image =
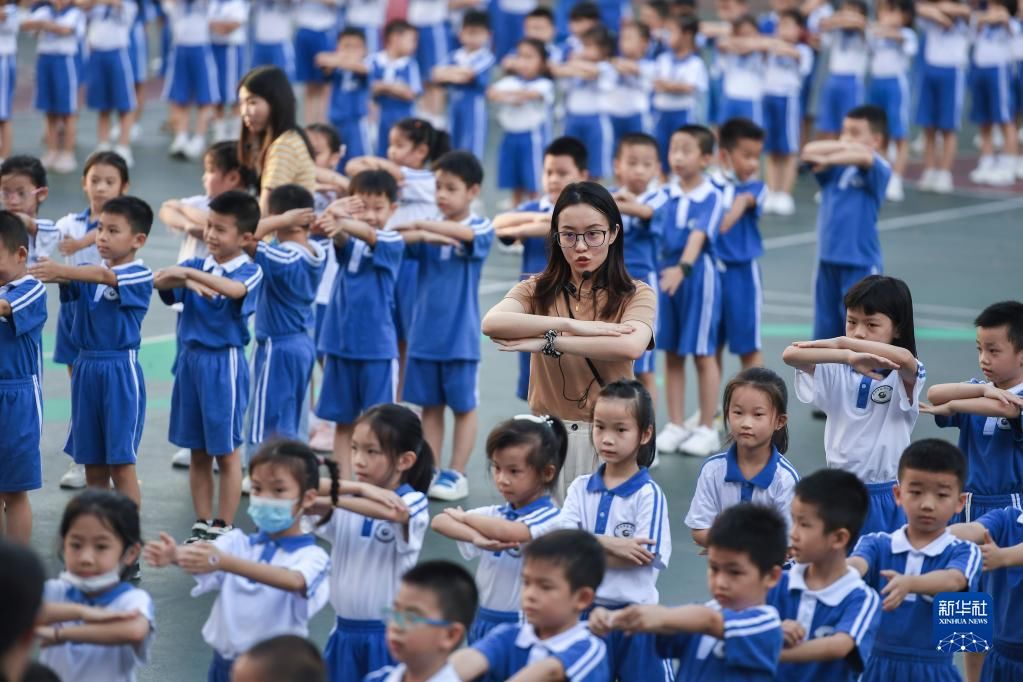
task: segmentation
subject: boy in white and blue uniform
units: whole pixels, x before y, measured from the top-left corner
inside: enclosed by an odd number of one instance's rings
[[[295,73],[297,82],[321,86],[327,84],[324,72],[314,64],[317,53],[331,51],[335,45],[338,25],[338,16],[335,3],[326,0],[298,0],[292,10],[296,29],[293,38],[294,45]]]
[[[365,38],[368,53],[373,54],[381,49],[381,34],[384,24],[387,6],[386,0],[348,0],[346,9],[345,24],[346,28],[354,28],[362,31]]]
[[[618,43],[619,56],[613,63],[616,73],[615,84],[609,96],[608,108],[612,125],[616,154],[622,137],[630,133],[652,133],[652,125],[650,110],[654,62],[646,57],[650,36],[649,29],[639,24],[628,24],[622,28]]]
[[[896,144],[895,172],[891,180],[889,194],[897,199],[901,188],[901,176],[906,157],[910,123],[909,112],[912,96],[910,88],[910,69],[920,47],[916,34],[911,27],[914,15],[914,5],[906,0],[902,0],[896,5],[887,7],[879,14],[879,25],[872,30],[869,40],[871,54],[870,61],[871,80],[868,95],[868,102],[885,110],[888,122],[889,138]]]
[[[882,593],[884,609],[871,656],[861,679],[865,682],[917,679],[949,681],[962,679],[953,665],[953,654],[936,646],[931,634],[933,619],[933,597],[942,592],[973,591],[983,563],[978,545],[958,539],[948,531],[947,526],[952,517],[963,508],[964,497],[961,493],[967,466],[965,457],[953,444],[936,439],[914,441],[904,452],[899,463],[898,501],[905,511],[908,524],[891,533],[880,532],[864,535],[857,543],[848,561],[868,585]]]
[[[849,546],[855,543],[867,512],[868,496],[864,485],[851,473],[835,469],[821,469],[798,482],[791,508],[790,538],[796,563],[791,564],[767,597],[768,604],[776,608],[784,626],[801,635],[783,651],[777,678],[784,682],[812,682],[816,680],[855,682],[869,660],[881,618],[881,599],[874,589],[866,585],[855,569],[847,567],[844,573],[822,585],[830,576],[831,567],[844,565]],[[816,659],[805,649],[821,647],[825,639],[841,653],[847,651],[843,657],[829,651]]]
[[[376,154],[386,157],[390,128],[401,119],[412,116],[415,101],[423,91],[420,67],[414,58],[415,30],[409,23],[399,20],[388,22],[384,32],[384,49],[372,55],[369,67],[369,77],[372,96],[380,109]],[[402,97],[389,90],[396,85],[402,90]]]
[[[167,69],[162,97],[169,102],[172,111],[176,110],[178,115],[185,115],[182,125],[177,129],[170,150],[171,155],[181,154],[199,159],[205,146],[205,130],[198,129],[201,116],[197,119],[196,134],[190,139],[188,135],[187,108],[194,105],[201,111],[218,103],[220,99],[219,77],[212,49],[209,17],[211,0],[173,0],[162,5],[171,34],[171,45],[166,59]]]
[[[449,127],[452,148],[471,151],[478,159],[483,159],[487,135],[486,90],[490,82],[490,73],[495,64],[495,58],[488,45],[491,37],[489,20],[485,12],[471,10],[465,13],[459,35],[460,46],[433,73],[433,81],[448,86]]]
[[[238,120],[234,118],[238,101],[238,85],[242,77],[248,70],[248,46],[250,5],[248,0],[211,0],[209,18],[211,24],[219,25],[220,31],[211,30],[211,47],[218,75],[219,97],[217,114],[214,123],[215,128],[214,137],[222,139],[236,139],[229,127]],[[222,30],[231,28],[227,33]]]
[[[40,28],[37,47],[36,86],[35,108],[51,116],[69,116],[77,114],[77,104],[79,76],[75,60],[79,47],[79,39],[84,34],[86,23],[85,13],[68,0],[58,1],[41,5],[35,8],[24,21],[23,30],[37,30],[37,21],[58,31]]]
[[[658,56],[654,64],[652,109],[654,114],[654,134],[661,152],[662,171],[667,175],[671,171],[668,160],[668,151],[672,135],[679,127],[694,122],[703,96],[708,90],[708,74],[703,60],[697,52],[695,42],[699,24],[695,17],[670,21],[668,27],[669,49]]]
[[[253,40],[251,54],[251,61],[253,68],[266,65],[276,66],[284,71],[289,79],[294,79],[296,68],[294,46],[292,41],[291,10],[292,3],[288,0],[257,0],[253,4],[252,12]]]
[[[1015,183],[1018,144],[1013,97],[1013,37],[1020,32],[1019,21],[1009,13],[1004,0],[988,3],[988,10],[974,15],[974,27],[972,61],[970,74],[971,106],[970,121],[979,125],[981,140],[981,155],[976,174],[970,179],[993,185],[1011,185]],[[992,128],[997,128],[1003,133],[1005,141],[1004,153],[995,159],[992,140]],[[1008,4],[1015,10],[1017,4],[1014,0]]]
[[[503,132],[497,158],[498,189],[531,194],[538,192],[541,186],[543,159],[543,150],[549,142],[546,129],[551,119],[551,110],[555,97],[554,84],[548,77],[542,76],[528,80],[514,73],[508,73],[494,84],[490,90],[494,94],[491,101],[500,97],[503,92],[529,92],[533,97],[515,104],[498,100],[490,106],[496,109],[495,116]]]
[[[344,147],[344,153],[337,166],[342,170],[350,159],[371,155],[373,150],[368,121],[370,91],[365,34],[358,28],[347,27],[339,33],[336,55],[345,62],[337,65],[332,74],[332,86],[328,104],[328,119],[337,130]],[[386,154],[386,149],[380,153]]]
[[[53,362],[71,366],[78,355],[78,350],[71,337],[74,314],[74,304],[62,304],[59,308],[53,354]],[[84,212],[69,215],[57,221],[56,227],[60,232],[62,239],[69,238],[80,239],[99,226],[99,216],[91,217],[91,209],[87,208]],[[69,256],[64,256],[67,264],[76,266],[98,264],[101,260],[95,243],[77,251]]]
[[[848,112],[864,102],[864,83],[869,57],[867,38],[864,30],[867,14],[867,7],[863,0],[844,0],[837,14],[824,21],[822,43],[829,52],[828,73],[820,91],[817,112],[817,130],[834,138],[841,132],[844,119]]]
[[[8,2],[3,5],[0,23],[0,129],[10,125],[11,114],[16,81],[17,37],[23,15],[18,5],[13,2]]]
[[[48,257],[55,251],[62,235],[53,221],[38,217],[39,208],[48,196],[49,191],[46,169],[38,158],[27,155],[14,155],[0,163],[0,192],[2,192],[4,208],[16,214],[24,214],[30,219],[25,223],[28,233],[28,266],[34,265],[40,257]]]
[[[447,19],[448,13],[448,0],[408,0],[407,19],[409,24],[415,28],[418,34],[418,39],[415,56],[420,73],[428,79],[435,66],[445,63],[451,48],[450,26]]]
[[[798,153],[800,145],[801,124],[805,109],[801,99],[802,85],[805,79],[811,75],[814,67],[815,56],[812,48],[803,42],[790,43],[799,53],[799,58],[770,51],[767,56],[764,75],[763,126],[765,132],[764,151],[770,155],[786,156]],[[805,27],[805,22],[798,11],[783,12],[779,19],[780,30],[788,33],[790,22],[796,33]]]
[[[524,27],[527,16],[539,6],[538,0],[493,0],[489,5],[489,11],[494,32],[494,54],[497,59],[502,59],[514,50],[519,41],[524,37]]]
[[[255,312],[255,334],[257,342],[253,363],[253,386],[251,424],[248,443],[258,444],[271,437],[305,439],[300,430],[309,383],[315,362],[315,345],[307,330],[312,326],[313,304],[326,260],[325,248],[309,237],[309,225],[287,224],[276,229],[277,243],[273,246],[261,240],[246,247],[246,251],[263,272],[264,277],[258,293]],[[313,196],[299,185],[283,185],[272,190],[269,197],[270,216],[279,216],[289,210],[313,207]]]
[[[137,108],[136,91],[136,81],[130,53],[132,31],[138,20],[139,6],[132,0],[115,5],[105,4],[96,5],[89,11],[87,40],[89,55],[86,71],[86,104],[100,113],[100,136],[104,126],[103,119],[109,120],[110,112],[116,111],[120,115],[125,132],[121,139],[130,139],[130,132],[134,119],[132,115]],[[127,149],[119,147],[119,152],[126,157],[132,156]],[[109,139],[97,139],[100,145],[109,144]]]
[[[571,75],[561,80],[565,96],[565,117],[564,134],[578,139],[590,150],[588,172],[592,180],[610,176],[613,154],[614,135],[609,116],[607,99],[614,87],[618,75],[609,61],[614,47],[612,39],[605,28],[600,27],[589,30],[582,38],[582,49],[560,68]],[[578,62],[581,68],[581,72],[575,67]]]
[[[749,42],[759,40],[760,34],[751,16],[734,22],[733,29],[735,48],[726,52],[722,47],[717,53],[717,60],[722,73],[721,90],[721,101],[717,119],[711,123],[721,124],[730,119],[738,117],[746,118],[759,125],[763,125],[763,102],[766,59],[763,49],[752,49],[760,46]]]

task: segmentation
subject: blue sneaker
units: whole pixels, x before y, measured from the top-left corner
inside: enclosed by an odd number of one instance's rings
[[[466,498],[469,493],[468,481],[465,475],[454,470],[441,469],[429,489],[428,494],[429,498],[445,501],[454,501]]]

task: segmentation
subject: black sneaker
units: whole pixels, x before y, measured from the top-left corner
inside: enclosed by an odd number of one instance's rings
[[[220,519],[214,519],[208,526],[206,533],[206,540],[210,542],[214,541],[223,535],[234,529],[233,525],[228,524],[224,521]]]
[[[198,518],[191,528],[191,532],[189,537],[184,542],[185,545],[193,544],[199,542],[204,542],[209,540],[210,522]]]

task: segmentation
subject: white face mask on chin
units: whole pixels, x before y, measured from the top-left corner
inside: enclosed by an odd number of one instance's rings
[[[83,593],[90,594],[106,591],[121,582],[121,572],[123,567],[118,564],[118,567],[106,573],[98,575],[86,577],[79,576],[66,570],[62,572],[59,577]]]

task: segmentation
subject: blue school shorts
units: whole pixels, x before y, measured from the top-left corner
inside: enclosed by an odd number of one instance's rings
[[[74,55],[39,54],[37,59],[36,76],[36,109],[52,115],[70,115],[77,113],[77,103],[79,79]]]
[[[755,260],[738,263],[722,263],[723,269],[721,273],[722,306],[719,342],[722,346],[726,341],[731,354],[743,355],[760,350],[761,346],[760,330],[762,299],[762,281],[759,265]]]
[[[398,343],[407,342],[408,333],[411,328],[416,304],[418,285],[418,274],[419,264],[415,259],[403,259],[399,267],[397,282],[395,290],[395,303],[393,314],[396,330]]]
[[[132,465],[136,463],[146,414],[146,396],[144,378],[136,350],[94,351],[81,350],[73,365],[71,379],[71,424],[64,450],[79,465]]]
[[[417,27],[418,33],[418,41],[415,58],[418,64],[423,83],[431,82],[432,78],[432,71],[435,66],[445,63],[451,50],[451,43],[450,28],[447,23],[443,22],[426,26]]]
[[[619,142],[624,135],[632,133],[649,133],[651,129],[649,116],[645,114],[635,114],[627,116],[610,116],[613,135],[613,143],[612,148],[616,153]]]
[[[889,78],[872,78],[868,94],[868,103],[882,108],[887,115],[889,137],[893,140],[903,140],[907,138],[909,133],[909,117],[910,95],[908,81],[903,77],[893,77]]]
[[[662,658],[656,654],[656,635],[651,633],[639,633],[632,635],[616,630],[609,633],[602,638],[607,648],[607,659],[613,678],[623,682],[673,682],[675,678],[671,660]]]
[[[706,356],[716,354],[721,314],[720,276],[709,256],[704,255],[697,260],[689,277],[687,277],[672,297],[660,291],[658,306],[659,319],[657,325],[656,348],[681,356],[692,355]]]
[[[814,312],[813,339],[833,338],[845,335],[846,310],[844,304],[844,296],[852,286],[868,275],[881,273],[880,265],[874,267],[838,264],[818,261],[814,277]]]
[[[317,31],[306,28],[299,28],[295,31],[294,39],[295,78],[298,82],[323,84],[328,82],[329,78],[322,69],[315,65],[315,56],[321,52],[331,52],[335,50],[336,44],[336,34],[332,31]]]
[[[303,406],[316,358],[314,342],[308,333],[301,332],[258,341],[253,361],[253,393],[251,403],[251,427],[248,439],[250,444],[258,444],[271,437],[278,437],[302,440],[299,428],[303,412]]]
[[[407,363],[402,400],[423,407],[448,406],[456,413],[464,413],[474,410],[479,403],[478,375],[479,362],[475,360],[458,360],[438,361],[410,357]]]
[[[952,655],[924,650],[918,652],[908,651],[901,647],[893,647],[892,652],[886,652],[883,644],[876,641],[859,682],[888,682],[910,680],[925,680],[929,682],[961,682],[962,678],[953,663]]]
[[[868,491],[868,507],[867,514],[860,532],[861,537],[867,533],[880,532],[891,533],[906,524],[906,517],[902,508],[897,505],[894,498],[893,487],[897,482],[893,480],[888,482],[865,484]]]
[[[210,45],[199,45],[197,46],[172,46],[167,58],[169,65],[165,79],[163,97],[173,103],[182,106],[194,104],[201,106],[219,103],[219,80],[215,62]]]
[[[706,120],[711,123],[717,123],[720,119],[720,115],[723,96],[723,78],[719,76],[709,78],[706,105]]]
[[[218,74],[218,88],[219,102],[224,105],[233,105],[238,102],[238,85],[244,73],[248,70],[245,57],[245,47],[238,45],[232,45],[212,44],[212,51]]]
[[[185,344],[180,350],[177,361],[170,417],[169,440],[178,447],[204,451],[211,456],[231,455],[243,442],[243,422],[249,395],[249,373],[243,349],[239,347],[212,349],[195,344]]]
[[[144,22],[138,21],[133,26],[129,36],[129,44],[128,49],[133,78],[136,84],[140,84],[148,81],[148,39]]]
[[[235,659],[226,659],[217,652],[215,650],[207,672],[207,682],[231,682],[231,673]]]
[[[353,620],[337,617],[335,626],[330,635],[324,650],[324,657],[330,682],[349,682],[362,679],[371,672],[395,663],[388,650],[386,643],[386,626],[382,621],[364,620]]]
[[[924,63],[915,122],[922,127],[950,131],[956,131],[960,128],[965,87],[965,71],[961,68],[936,66]]]
[[[283,70],[290,80],[295,80],[295,54],[293,45],[290,41],[283,43],[253,43],[251,58],[253,68],[261,66],[275,66]]]
[[[723,96],[720,109],[718,123],[723,124],[724,122],[734,118],[745,118],[754,122],[759,126],[764,126],[763,105],[762,100],[751,100],[741,99]]]
[[[978,124],[1001,124],[1011,122],[1014,117],[1013,107],[1012,82],[1010,65],[990,67],[974,67],[971,78],[971,107],[970,121]]]
[[[524,352],[518,352],[519,362],[519,370],[516,391],[516,396],[521,400],[526,401],[528,398],[528,393],[530,374],[530,368],[531,354]]]
[[[535,129],[527,132],[505,132],[502,136],[497,158],[498,170],[498,188],[508,190],[518,189],[534,193],[540,191],[541,185],[543,151],[546,144],[545,136],[541,130]]]
[[[1014,111],[1017,116],[1023,115],[1023,61],[1015,63],[1016,70],[1013,87],[1014,93]]]
[[[397,360],[357,360],[327,355],[324,362],[322,384],[315,412],[318,418],[342,424],[351,424],[368,408],[378,404],[394,402],[397,382]]]
[[[981,495],[967,492],[967,500],[963,510],[952,518],[949,524],[974,522],[989,512],[1011,507],[1023,510],[1023,493],[991,495]]]
[[[690,123],[692,116],[691,109],[671,110],[654,112],[654,136],[657,141],[662,168],[665,173],[670,173],[671,171],[668,161],[668,153],[672,134],[680,127]]]
[[[992,649],[986,655],[980,678],[980,682],[1002,682],[1023,679],[1023,647],[995,639]]]
[[[765,132],[764,151],[769,154],[790,155],[798,153],[800,145],[801,129],[801,109],[798,96],[765,95],[763,102],[763,125]]]
[[[12,106],[16,84],[16,55],[0,55],[0,121],[6,121],[10,120],[12,112]]]
[[[654,373],[656,368],[656,349],[645,350],[643,354],[634,364],[634,373],[637,375],[647,373]],[[659,292],[658,273],[654,270],[643,277],[636,277],[636,279],[640,279],[648,284],[654,292]],[[656,331],[658,323],[658,307],[660,301],[658,296],[655,300],[655,314],[653,327]]]
[[[314,342],[317,348],[319,347],[319,343],[322,331],[323,322],[328,304],[314,303]]]
[[[21,379],[0,379],[0,492],[21,492],[41,488],[41,461],[40,444],[42,420],[42,399],[41,388],[35,376]]]
[[[457,89],[450,89],[449,94],[449,105],[450,127],[453,149],[468,150],[479,159],[483,159],[487,136],[487,113],[485,96],[466,93]]]
[[[137,108],[134,72],[131,65],[128,49],[96,50],[91,53],[88,64],[86,80],[86,103],[89,108],[103,112],[115,111],[125,113],[133,111]]]
[[[360,156],[373,155],[372,142],[368,123],[365,117],[331,121],[338,131],[345,149],[345,154],[338,166],[342,171],[347,161]],[[382,153],[386,154],[386,150]]]
[[[852,75],[831,74],[826,79],[820,91],[818,102],[816,127],[821,132],[837,134],[841,132],[843,120],[848,112],[855,107],[861,105],[864,100],[864,86],[862,78]]]
[[[59,306],[53,356],[53,362],[57,364],[72,365],[78,356],[79,349],[72,339],[71,333],[75,314],[73,305],[63,305]]]
[[[515,624],[521,622],[521,614],[516,611],[501,611],[479,607],[467,635],[467,644],[471,646],[475,642],[481,640],[493,629],[502,624]]]
[[[814,50],[814,58],[810,73],[805,76],[801,83],[799,96],[800,110],[803,118],[809,119],[813,119],[813,112],[811,109],[811,99],[817,77],[819,60],[819,53]]]
[[[564,135],[574,137],[581,141],[588,150],[588,170],[591,178],[610,177],[612,165],[614,136],[609,116],[605,114],[583,115],[567,114],[565,118]]]

